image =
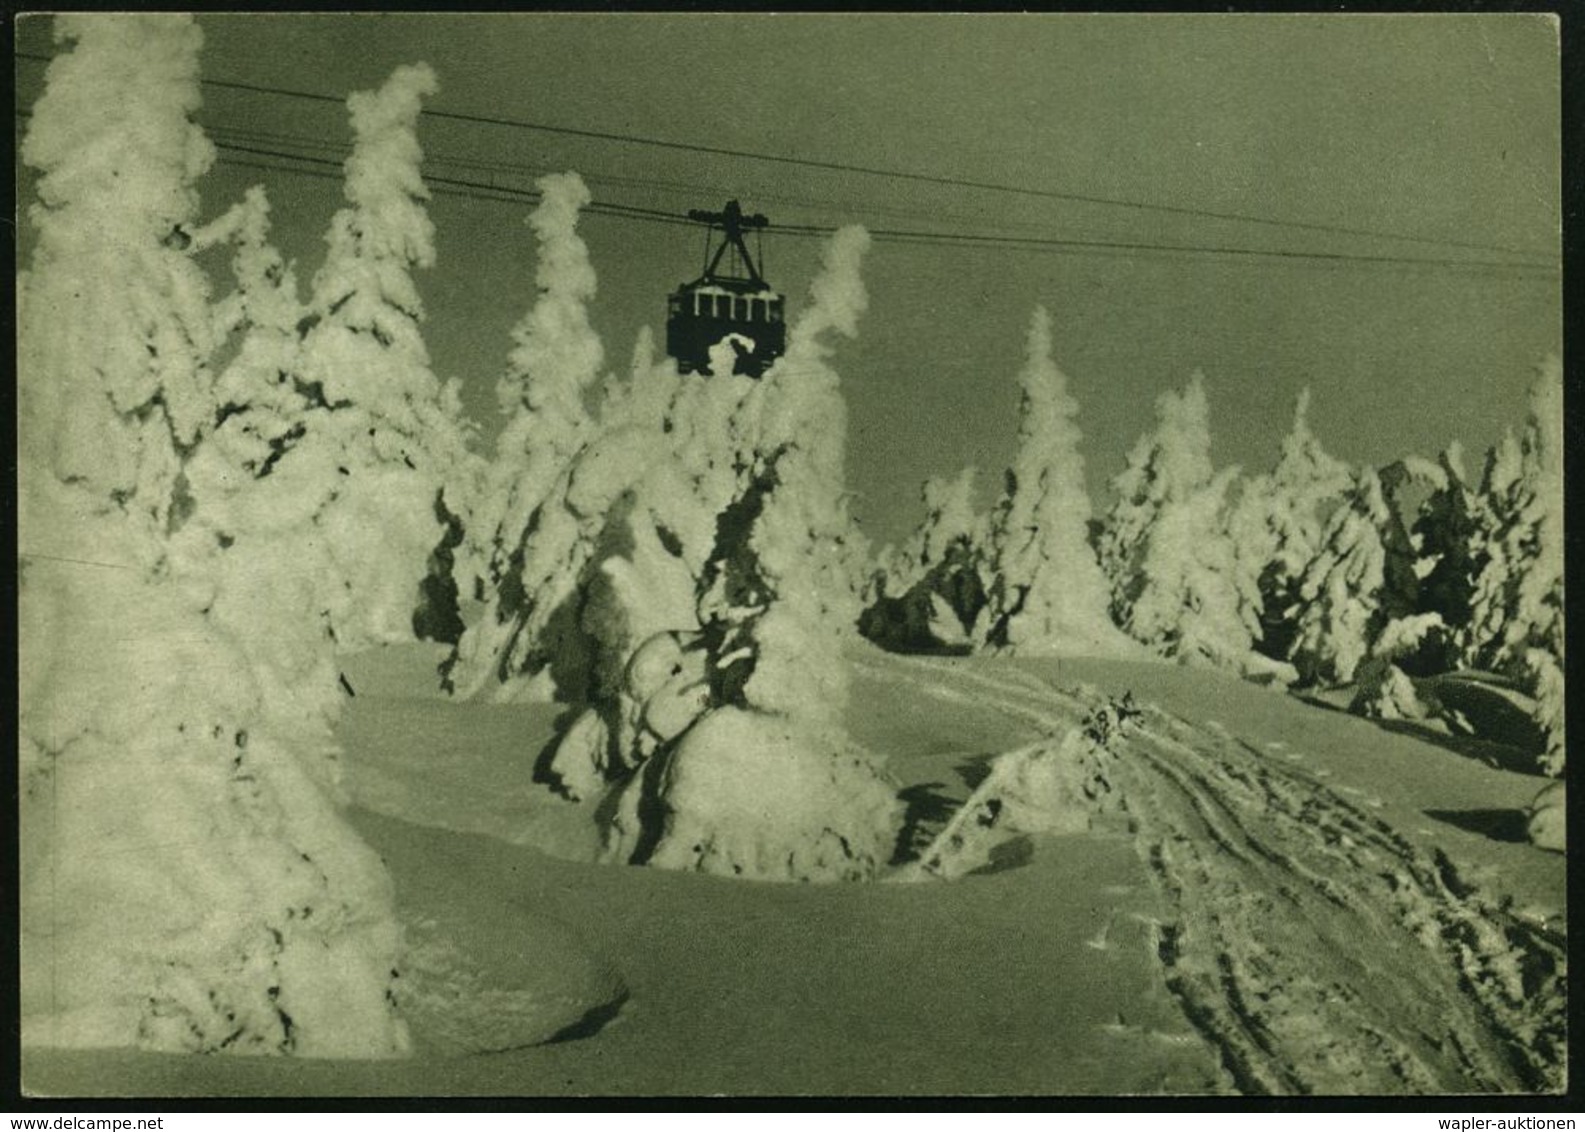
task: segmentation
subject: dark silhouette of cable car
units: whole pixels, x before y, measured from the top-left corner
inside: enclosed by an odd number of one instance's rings
[[[734,358],[733,373],[759,378],[785,350],[786,336],[784,298],[769,285],[761,273],[762,257],[753,256],[743,236],[746,230],[764,229],[769,223],[763,214],[745,215],[734,198],[719,212],[689,210],[689,219],[710,225],[706,240],[706,266],[697,280],[681,284],[669,297],[666,342],[667,353],[677,361],[680,373],[712,374],[710,350],[724,342],[731,346]]]

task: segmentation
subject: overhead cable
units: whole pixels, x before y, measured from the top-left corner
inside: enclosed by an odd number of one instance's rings
[[[748,150],[494,116],[424,108],[420,114],[434,120],[512,128],[580,138],[900,180],[951,187],[1257,225],[1522,256],[1534,255],[1538,252],[1497,244],[1391,232],[1374,228],[1289,219],[1028,186]],[[219,88],[342,105],[344,97],[283,87],[204,77],[201,83]],[[15,57],[48,63],[50,56],[17,52]]]
[[[875,227],[867,229],[874,240],[959,246],[966,245],[1021,250],[1126,253],[1191,254],[1323,263],[1423,267],[1457,270],[1491,270],[1527,273],[1556,273],[1550,265],[1496,260],[1380,255],[1340,252],[1321,252],[1231,246],[1027,236],[1006,236],[950,231]],[[693,227],[697,222],[664,210],[593,199],[587,207],[589,213]],[[477,180],[429,175],[424,182],[437,188],[493,193],[493,198],[537,202],[540,194],[533,190],[512,188]],[[216,147],[224,151],[339,169],[341,163],[333,159],[220,141]],[[838,226],[772,224],[767,231],[792,236],[829,237]]]

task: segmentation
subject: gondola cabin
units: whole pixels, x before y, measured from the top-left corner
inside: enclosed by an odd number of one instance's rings
[[[688,218],[709,225],[704,273],[696,280],[681,284],[669,297],[666,337],[667,353],[676,360],[680,373],[713,374],[711,355],[733,357],[733,373],[759,378],[785,350],[786,338],[784,299],[766,281],[761,272],[762,258],[752,254],[743,236],[746,230],[764,229],[768,222],[762,214],[744,215],[737,200],[730,200],[721,212],[691,210]]]

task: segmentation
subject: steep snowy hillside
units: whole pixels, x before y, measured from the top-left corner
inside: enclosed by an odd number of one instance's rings
[[[357,657],[345,669],[356,692],[342,725],[357,830],[386,859],[404,925],[441,923],[454,948],[450,1003],[410,1021],[420,1060],[403,1065],[30,1051],[24,1064],[27,1086],[46,1093],[332,1094],[1170,1092],[1444,1093],[1555,1090],[1563,1085],[1564,858],[1515,840],[1514,822],[1544,780],[1488,766],[1457,751],[1201,669],[1125,661],[899,658],[862,646],[850,653],[849,733],[885,758],[908,810],[898,858],[928,843],[1004,752],[1064,735],[1097,704],[1131,691],[1139,711],[1099,760],[1110,795],[1075,834],[999,834],[987,866],[960,879],[797,886],[593,863],[592,813],[532,781],[559,709],[552,705],[446,704],[430,686],[438,649],[391,648]],[[608,1001],[550,1044],[516,1049],[493,1004],[548,995],[558,983]]]

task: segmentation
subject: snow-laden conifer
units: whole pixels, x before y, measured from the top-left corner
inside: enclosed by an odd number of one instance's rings
[[[1416,515],[1415,500],[1423,500],[1447,487],[1444,470],[1438,462],[1411,454],[1380,469],[1378,475],[1388,518],[1380,531],[1384,552],[1384,575],[1380,601],[1384,622],[1412,617],[1421,606],[1421,583],[1424,572],[1429,568],[1420,548],[1423,540],[1410,529]]]
[[[1480,562],[1477,556],[1481,539],[1480,511],[1474,486],[1467,481],[1461,447],[1455,443],[1439,456],[1440,481],[1422,505],[1411,530],[1418,556],[1416,570],[1420,577],[1416,609],[1423,614],[1437,616],[1441,625],[1426,643],[1425,666],[1439,671],[1459,668],[1472,643],[1473,600]]]
[[[926,509],[926,517],[910,542],[908,557],[917,566],[927,571],[948,561],[955,548],[985,541],[986,517],[977,511],[974,500],[977,469],[967,465],[956,477],[932,477],[922,486],[921,497]]]
[[[436,78],[425,64],[398,67],[379,91],[354,93],[348,101],[355,138],[346,166],[345,194],[349,205],[332,218],[326,259],[314,278],[298,379],[311,403],[304,436],[293,451],[302,473],[319,485],[315,523],[332,562],[325,594],[330,627],[341,646],[349,648],[413,639],[413,617],[430,553],[446,534],[440,500],[448,478],[468,466],[456,384],[441,384],[432,373],[420,329],[423,312],[412,271],[434,263],[433,229],[426,212],[416,127],[423,97],[436,91]]]
[[[751,478],[739,504],[757,503],[746,547],[748,560],[722,560],[717,577],[725,589],[706,598],[700,612],[731,622],[758,606],[741,625],[754,650],[753,670],[743,691],[754,706],[804,717],[819,713],[838,721],[847,697],[839,656],[842,642],[854,634],[860,604],[845,547],[859,537],[848,513],[845,476],[846,410],[837,373],[828,365],[830,331],[852,337],[868,301],[859,268],[870,237],[861,227],[847,227],[836,232],[823,250],[822,269],[811,284],[811,303],[790,328],[788,350],[745,400],[755,440]],[[730,595],[738,572],[755,578],[746,588],[759,592],[750,605]]]
[[[457,695],[554,696],[552,664],[576,646],[577,586],[599,532],[602,507],[612,502],[638,474],[643,454],[583,453],[598,431],[585,401],[600,378],[605,350],[589,322],[587,307],[597,290],[597,277],[577,228],[579,211],[591,199],[582,179],[571,173],[546,175],[537,183],[542,199],[527,220],[537,239],[536,297],[512,333],[514,346],[496,390],[505,420],[464,556],[482,574],[480,590],[487,607],[462,636],[449,663],[447,679]],[[573,464],[582,454],[593,459],[578,478],[587,485],[599,480],[600,490],[581,494],[594,509],[582,514],[568,510],[568,492],[573,490]]]
[[[1141,566],[1144,583],[1130,610],[1124,627],[1137,639],[1155,647],[1165,655],[1184,660],[1203,660],[1241,670],[1253,664],[1250,613],[1236,585],[1237,575],[1232,543],[1224,533],[1224,508],[1229,485],[1238,476],[1238,468],[1228,468],[1181,499],[1169,499],[1146,534],[1147,548]]]
[[[1392,520],[1375,469],[1365,468],[1358,473],[1353,487],[1329,519],[1322,534],[1320,552],[1305,571],[1300,586],[1300,613],[1289,657],[1306,683],[1344,684],[1353,679],[1356,668],[1368,656],[1386,618],[1381,608],[1387,556],[1381,533]]]
[[[599,378],[604,359],[604,348],[590,325],[587,308],[597,292],[597,277],[577,227],[580,211],[592,198],[576,173],[549,174],[536,182],[542,198],[527,220],[536,237],[536,300],[511,332],[514,345],[495,390],[504,422],[485,494],[488,510],[481,516],[480,531],[490,539],[491,584],[499,587],[512,541],[519,537],[555,478],[587,440],[592,423],[585,403],[588,392]]]
[[[1089,538],[1090,504],[1079,447],[1082,437],[1076,421],[1079,406],[1067,388],[1067,378],[1052,359],[1051,320],[1044,308],[1036,307],[1029,327],[1025,364],[1018,377],[1021,393],[1018,451],[994,519],[990,552],[990,609],[986,612],[987,641],[1027,654],[1059,652],[1132,652],[1130,645],[1110,619],[1108,589]]]
[[[566,673],[557,686],[578,687],[590,706],[560,741],[551,768],[571,792],[583,797],[653,755],[658,747],[675,739],[712,702],[703,665],[706,650],[697,605],[716,546],[720,518],[738,492],[753,440],[741,434],[743,401],[755,385],[753,379],[725,371],[711,378],[681,376],[671,361],[655,362],[647,335],[641,335],[634,352],[632,377],[623,387],[608,386],[600,420],[601,436],[575,459],[574,468],[604,464],[618,473],[609,479],[613,494],[587,547],[578,587],[579,674]]]
[[[294,272],[269,241],[270,204],[262,187],[253,187],[240,203],[202,231],[202,239],[230,240],[235,289],[216,306],[216,330],[238,339],[235,351],[214,380],[215,424],[205,443],[192,453],[183,470],[195,502],[191,521],[179,532],[173,548],[189,569],[213,571],[219,585],[207,614],[247,652],[267,702],[280,708],[282,721],[300,729],[302,750],[323,752],[327,761],[316,772],[332,790],[340,778],[330,731],[344,696],[335,669],[335,638],[329,618],[335,566],[317,532],[319,515],[338,485],[315,454],[330,447],[325,436],[304,443],[310,427],[324,427],[326,416],[301,379],[302,357],[299,324],[308,312],[299,295]]]
[[[1480,481],[1471,499],[1473,526],[1470,542],[1474,575],[1469,602],[1469,621],[1463,636],[1463,662],[1472,667],[1493,670],[1502,666],[1505,629],[1513,603],[1512,597],[1518,574],[1522,572],[1523,548],[1508,536],[1515,529],[1522,459],[1518,435],[1511,426],[1486,455]]]
[[[1272,471],[1246,481],[1228,523],[1239,566],[1239,584],[1244,603],[1259,610],[1260,624],[1257,646],[1268,656],[1280,658],[1287,652],[1299,611],[1299,586],[1302,575],[1319,550],[1323,523],[1353,482],[1348,466],[1327,453],[1309,425],[1310,390],[1305,388],[1296,401],[1292,427],[1281,445],[1278,461]]]
[[[931,477],[920,490],[926,516],[905,545],[884,550],[865,592],[865,608],[859,622],[861,633],[882,646],[899,650],[973,647],[983,639],[982,618],[987,602],[987,516],[977,513],[973,500],[976,469],[970,465],[955,478]]]
[[[216,340],[206,281],[190,259],[197,205],[193,186],[213,152],[188,116],[198,107],[198,28],[183,15],[60,16],[56,32],[76,46],[52,62],[22,155],[42,172],[34,220],[40,230],[19,349],[21,503],[22,827],[28,847],[21,871],[24,1039],[40,1044],[379,1057],[403,1051],[408,1038],[390,999],[399,938],[383,866],[339,818],[323,778],[324,758],[270,693],[270,675],[221,612],[239,582],[221,566],[236,547],[194,538],[211,483],[193,474],[230,399],[219,401],[208,362]],[[313,614],[310,600],[273,610],[287,625]],[[249,473],[237,468],[235,495]]]
[[[1536,717],[1549,738],[1544,764],[1549,773],[1561,774],[1565,761],[1563,681],[1565,653],[1564,600],[1564,544],[1563,379],[1561,362],[1554,355],[1543,363],[1531,388],[1529,414],[1520,439],[1521,471],[1509,497],[1513,519],[1502,540],[1507,556],[1518,568],[1507,589],[1506,614],[1499,658],[1537,700]]]
[[[1129,454],[1125,468],[1110,483],[1116,499],[1105,518],[1098,548],[1100,562],[1111,589],[1111,610],[1116,621],[1123,624],[1145,582],[1141,569],[1147,545],[1145,536],[1166,500],[1184,498],[1212,480],[1208,412],[1201,374],[1195,373],[1182,392],[1164,391],[1156,402],[1156,429],[1141,436]]]
[[[869,238],[861,228],[840,229],[825,248],[823,269],[811,287],[812,303],[791,328],[788,351],[743,398],[732,415],[734,433],[749,445],[738,454],[738,486],[721,516],[697,606],[701,638],[686,649],[658,640],[634,656],[629,673],[659,682],[651,702],[681,708],[676,743],[661,753],[661,771],[630,779],[612,824],[611,853],[624,860],[648,848],[647,860],[656,865],[770,879],[828,880],[871,876],[888,858],[898,815],[893,789],[846,734],[847,681],[842,646],[853,634],[858,602],[846,547],[856,536],[846,512],[844,477],[845,410],[837,375],[827,364],[829,330],[852,335],[866,302],[858,265]],[[662,826],[642,836],[640,815],[647,797]],[[690,682],[660,697],[668,680]]]
[[[1156,401],[1157,427],[1138,441],[1124,470],[1112,481],[1117,500],[1108,515],[1099,548],[1102,565],[1111,583],[1113,613],[1128,635],[1166,655],[1186,660],[1203,659],[1241,669],[1254,663],[1251,651],[1254,615],[1239,592],[1234,549],[1226,533],[1224,512],[1228,487],[1237,475],[1236,467],[1212,477],[1208,407],[1201,377],[1197,372],[1181,392],[1167,391]]]

